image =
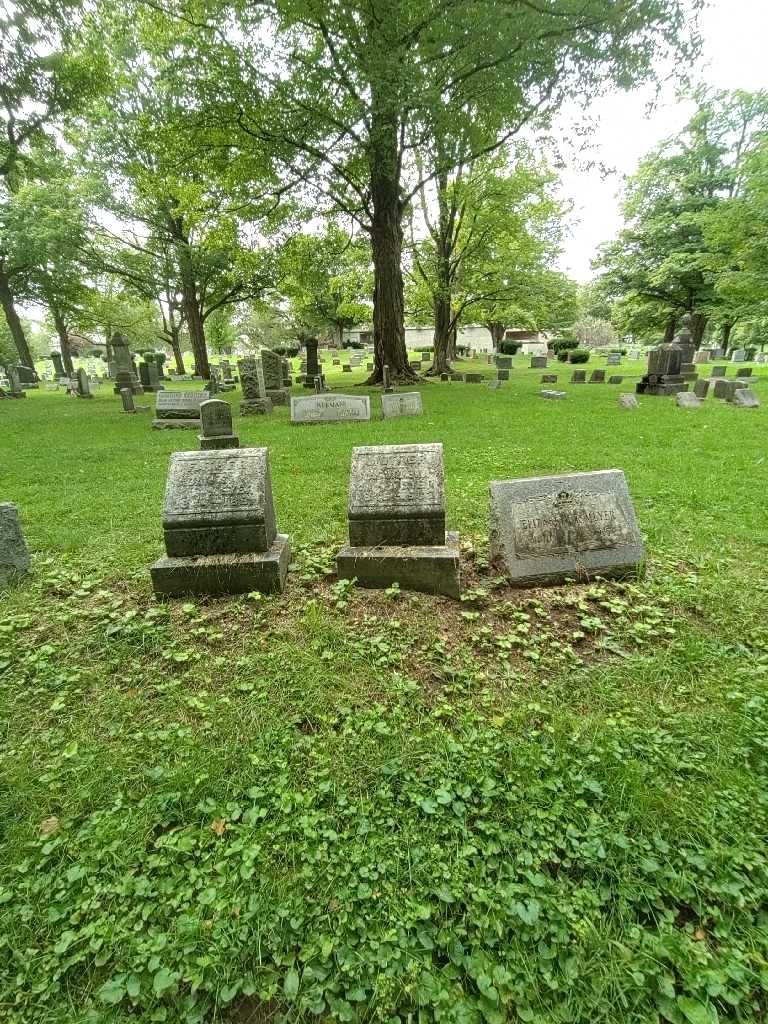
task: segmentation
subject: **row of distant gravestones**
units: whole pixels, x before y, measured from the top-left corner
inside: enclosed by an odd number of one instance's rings
[[[277,530],[267,448],[175,452],[171,457],[163,510],[163,525],[166,553],[150,567],[157,596],[212,595],[257,591],[272,593],[284,590],[290,559],[290,540]],[[618,470],[491,482],[490,552],[492,565],[517,586],[528,587],[603,576],[622,576],[637,573],[644,559],[644,549],[624,475]],[[349,542],[337,553],[337,575],[366,587],[387,588],[397,584],[401,588],[457,598],[460,593],[459,537],[446,530],[442,444],[417,444],[353,448],[348,507]]]

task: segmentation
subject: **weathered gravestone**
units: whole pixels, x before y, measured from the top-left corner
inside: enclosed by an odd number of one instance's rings
[[[127,337],[119,333],[112,336],[111,342],[115,366],[115,378],[114,393],[118,395],[123,388],[130,388],[134,394],[142,394],[143,390],[134,372],[133,361],[129,350]]]
[[[239,439],[233,432],[232,412],[228,403],[222,400],[213,399],[200,404],[201,434],[199,438],[201,450],[210,450],[233,449],[240,447]]]
[[[687,392],[678,392],[675,397],[677,407],[684,409],[695,409],[701,407],[702,401],[695,393]]]
[[[719,399],[730,400],[736,390],[746,387],[744,382],[736,380],[726,380],[721,378],[715,381],[714,393],[714,397]]]
[[[736,378],[739,379],[748,378],[752,377],[753,373],[752,368],[748,367],[746,368],[741,368],[736,371]]]
[[[711,378],[724,378],[727,373],[727,366],[712,366],[710,374]]]
[[[82,368],[77,370],[76,379],[77,397],[83,399],[91,399],[94,397],[90,389],[90,385],[88,375],[84,369]]]
[[[547,366],[547,356],[542,356],[532,355],[530,361],[530,369],[545,369]]]
[[[441,443],[353,448],[349,498],[349,545],[341,549],[337,558],[338,575],[368,587],[387,587],[397,582],[403,589],[443,595],[458,598],[460,589],[458,534],[446,533],[445,514],[443,452]]]
[[[158,367],[154,360],[148,361],[145,360],[139,364],[139,378],[144,391],[153,393],[163,389],[159,382],[159,372]]]
[[[694,353],[693,361],[694,365],[701,365],[709,363],[710,359],[710,352],[705,350],[701,350]]]
[[[544,389],[539,392],[541,398],[552,400],[566,399],[567,393],[563,391],[548,389]]]
[[[26,398],[26,393],[21,386],[21,383],[17,368],[14,366],[10,366],[7,371],[9,386],[9,391],[11,398],[20,399]]]
[[[681,373],[683,350],[681,346],[675,341],[668,344],[662,344],[650,352],[648,364],[648,371],[636,386],[636,393],[660,396],[669,396],[681,391],[688,391],[688,386]]]
[[[630,350],[628,354],[628,358],[632,361],[639,361],[642,357],[642,352],[639,350]]]
[[[249,356],[242,359],[238,364],[240,380],[243,398],[240,404],[240,416],[257,415],[263,415],[271,413],[273,408],[272,400],[266,397],[266,388],[262,365],[255,357]]]
[[[601,369],[595,369],[591,374],[589,380],[590,383],[604,383],[606,378],[605,370]]]
[[[606,366],[617,366],[621,364],[621,353],[609,353],[607,359]]]
[[[159,391],[156,396],[155,415],[152,425],[154,429],[201,429],[200,412],[200,407],[202,403],[210,399],[210,392],[206,391]]]
[[[497,368],[497,380],[502,381],[508,381],[510,378],[510,370],[505,368]]]
[[[63,358],[59,352],[51,352],[50,357],[54,366],[54,378],[62,378],[67,376],[63,363]]]
[[[306,358],[306,364],[303,372],[305,376],[304,386],[310,389],[314,389],[314,382],[316,377],[320,375],[320,365],[318,359],[318,346],[319,342],[315,339],[310,339],[305,342]]]
[[[586,370],[577,370],[573,372],[571,378],[571,383],[586,383]]]
[[[382,394],[381,398],[382,404],[382,414],[384,419],[395,418],[403,416],[417,416],[422,414],[422,395],[418,392],[404,392],[395,394]]]
[[[760,407],[760,402],[754,393],[749,387],[735,389],[732,395],[728,399],[729,403],[739,407],[756,408]]]
[[[695,382],[694,389],[694,393],[699,399],[703,399],[707,398],[709,389],[710,381],[706,379],[700,379]]]
[[[608,378],[608,384],[613,385],[619,385],[623,383],[623,376],[615,375]]]
[[[496,365],[499,370],[507,370],[512,369],[513,361],[511,356],[497,355],[496,358]]]
[[[491,565],[504,571],[512,585],[527,587],[562,583],[569,579],[582,580],[597,576],[620,577],[635,573],[646,555],[623,472],[617,469],[595,472],[491,482],[490,487],[491,503],[490,548]]]
[[[558,379],[558,374],[544,374],[541,378],[541,383],[557,383]]]
[[[150,567],[156,595],[208,594],[212,595],[252,592],[280,592],[284,588],[290,556],[289,537],[277,533],[269,468],[268,449],[264,448],[245,448],[228,451],[175,452],[171,457],[163,511],[163,531],[167,554]]]
[[[265,396],[270,399],[274,405],[288,405],[289,392],[284,386],[283,360],[279,354],[265,348],[261,352],[261,364],[264,374]]]
[[[345,363],[342,367],[342,372],[347,372],[351,373],[352,371],[352,365],[349,363]],[[411,364],[411,368],[413,369],[413,364]]]
[[[451,375],[447,372],[441,372],[440,374],[440,378],[441,382],[450,382],[451,378]]]
[[[0,506],[0,587],[6,587],[28,573],[30,566],[30,557],[21,527],[16,506],[9,502],[2,502]]]
[[[639,408],[639,404],[634,394],[621,394],[618,399],[618,404],[620,408],[631,409]]]
[[[746,360],[746,351],[740,348],[733,351],[730,356],[730,361],[734,363],[737,362],[742,362]]]
[[[465,373],[464,376],[464,382],[471,384],[481,384],[485,379],[483,375],[478,373]]]
[[[369,396],[354,396],[339,394],[325,394],[302,397],[292,397],[290,403],[290,418],[292,424],[305,424],[356,421],[368,421],[371,417]]]
[[[450,381],[455,382],[465,382],[465,374],[456,372],[451,372],[449,376],[450,376]]]
[[[384,393],[392,393],[394,389],[391,382],[390,366],[385,364],[382,369],[382,385]]]
[[[498,379],[488,380],[486,383],[487,388],[490,389],[495,390],[500,388],[502,384],[502,381]]]
[[[133,392],[130,388],[123,388],[120,392],[123,408],[123,412],[133,414],[137,412],[137,408],[134,401]]]

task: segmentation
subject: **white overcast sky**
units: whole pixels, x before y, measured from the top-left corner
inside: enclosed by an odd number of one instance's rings
[[[598,166],[590,171],[576,168],[562,172],[562,193],[574,203],[574,221],[561,263],[561,268],[581,282],[589,281],[594,275],[589,266],[600,244],[615,236],[622,224],[618,198],[625,176],[634,172],[641,157],[662,140],[677,133],[686,123],[693,109],[689,103],[676,101],[674,86],[670,85],[662,94],[658,106],[649,117],[646,106],[656,90],[650,88],[628,93],[616,93],[594,101],[590,113],[596,124],[590,156],[597,162],[616,170],[604,178]],[[714,88],[756,90],[768,87],[768,0],[710,0],[710,7],[700,16],[704,50],[693,75]]]

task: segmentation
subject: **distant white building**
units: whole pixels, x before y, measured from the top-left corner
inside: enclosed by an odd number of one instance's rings
[[[468,348],[478,353],[490,353],[494,351],[491,333],[484,325],[470,325],[458,328],[457,345]],[[545,333],[532,331],[511,329],[506,331],[504,338],[523,341],[522,352],[526,354],[547,354],[547,339]],[[430,326],[405,326],[406,346],[409,350],[433,346],[434,328]],[[360,326],[344,332],[344,343],[357,342],[372,344],[372,328],[368,326]]]

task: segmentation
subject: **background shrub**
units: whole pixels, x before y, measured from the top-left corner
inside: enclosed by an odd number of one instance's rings
[[[574,349],[569,351],[568,356],[569,362],[573,364],[580,363],[587,363],[589,359],[590,354],[588,350],[580,349]]]

